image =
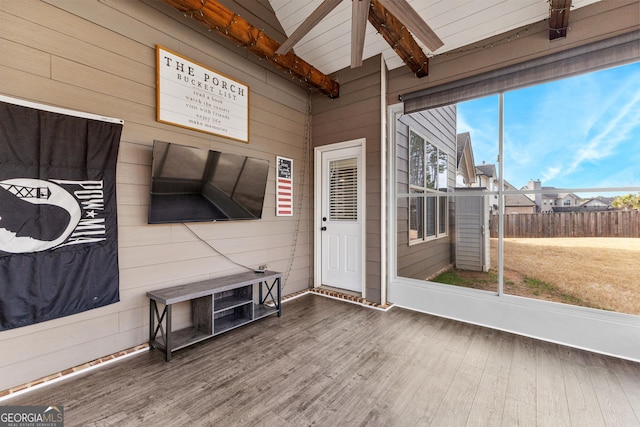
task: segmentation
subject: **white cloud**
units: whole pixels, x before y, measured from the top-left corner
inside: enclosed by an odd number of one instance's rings
[[[552,180],[558,176],[562,170],[562,168],[560,167],[548,167],[542,174],[541,178],[540,178],[543,183],[548,182]]]
[[[467,132],[471,133],[474,132],[474,128],[466,119],[465,114],[459,107],[457,110],[457,114],[456,123],[457,133],[462,133]]]
[[[524,89],[505,94],[505,177],[516,186],[532,178],[543,180],[543,184],[567,188],[579,188],[596,187],[610,177],[621,186],[635,179],[635,185],[640,185],[640,168],[634,173],[633,168],[639,160],[633,158],[640,150],[640,63]],[[488,103],[473,105],[473,100],[468,107],[458,109],[458,132],[471,132],[475,159],[478,164],[483,160],[495,162],[498,149],[497,110]],[[632,169],[625,171],[629,165]]]
[[[618,109],[616,109],[615,115],[608,121],[606,117],[606,112],[602,112],[600,120],[605,122],[603,128],[583,146],[579,148],[565,171],[565,175],[574,171],[584,163],[597,161],[612,155],[620,144],[630,139],[632,131],[640,129],[640,90],[636,90],[634,96]]]

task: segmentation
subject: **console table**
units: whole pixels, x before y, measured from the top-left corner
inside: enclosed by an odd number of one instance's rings
[[[150,300],[149,329],[149,344],[152,349],[158,347],[164,349],[166,362],[170,360],[172,352],[230,330],[276,313],[281,317],[281,281],[282,273],[271,271],[248,272],[150,291],[146,293]],[[172,305],[184,301],[191,301],[192,326],[176,331],[172,331]],[[158,308],[158,302],[165,307],[161,313]],[[254,291],[255,285],[258,289],[257,300]]]

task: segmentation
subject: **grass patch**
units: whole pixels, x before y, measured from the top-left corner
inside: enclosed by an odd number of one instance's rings
[[[509,290],[505,293],[533,298],[537,298],[574,305],[596,308],[600,308],[568,292],[561,287],[544,280],[529,276],[520,275],[512,273],[503,277],[505,288]],[[444,272],[435,277],[432,281],[439,283],[463,287],[479,289],[495,292],[498,290],[498,273],[493,269],[488,272],[476,272],[454,269],[456,268]]]
[[[454,268],[440,274],[431,280],[434,282],[458,286],[492,291],[497,292],[497,274],[494,272],[486,273],[482,272],[459,270]]]
[[[561,289],[547,282],[537,279],[529,277],[524,277],[523,281],[530,289],[533,295],[545,297],[554,297],[553,300],[568,304],[588,307],[599,308],[593,306],[580,298],[568,293],[563,292]]]
[[[541,299],[579,306],[609,310],[611,309],[599,305],[595,305],[587,299],[583,299],[561,286],[539,278],[510,271],[505,273],[503,279],[505,287],[505,293],[515,295],[532,298]],[[493,292],[498,292],[498,275],[495,269],[485,272],[458,270],[454,268],[437,275],[432,281],[440,283],[469,288],[480,289]]]
[[[528,286],[533,294],[537,296],[541,295],[541,293],[550,294],[557,290],[553,285],[538,279],[533,278],[529,277],[525,277],[523,280]]]
[[[504,240],[505,293],[528,297],[539,298],[573,305],[577,305],[631,314],[640,315],[640,281],[638,277],[638,260],[640,256],[640,238],[509,238]],[[491,251],[492,271],[497,268],[498,252],[498,240],[491,238]],[[515,280],[515,287],[508,283],[507,279]],[[531,278],[526,284],[524,278]]]
[[[458,286],[469,287],[473,282],[473,280],[462,276],[454,270],[451,270],[444,272],[439,275],[432,280],[435,282],[453,285]]]
[[[603,309],[600,307],[592,306],[581,299],[575,296],[568,294],[562,294],[561,296],[562,302],[568,304],[597,308]]]

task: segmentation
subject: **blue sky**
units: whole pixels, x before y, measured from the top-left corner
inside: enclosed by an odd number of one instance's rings
[[[640,63],[628,65],[505,93],[505,148],[504,178],[517,188],[524,186],[531,179],[540,179],[543,185],[564,188],[640,187]],[[458,132],[470,132],[476,164],[496,163],[498,151],[498,95],[458,104]]]

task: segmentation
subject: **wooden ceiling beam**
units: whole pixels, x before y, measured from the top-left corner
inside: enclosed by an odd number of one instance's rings
[[[273,64],[301,80],[311,87],[318,90],[332,98],[339,98],[339,84],[328,76],[291,52],[284,55],[275,54],[280,44],[244,19],[215,0],[163,0],[168,4],[188,16],[201,22],[211,29],[216,31],[235,43],[246,48],[253,53],[268,60]]]
[[[409,29],[418,40],[422,41],[427,48],[433,52],[444,45],[443,42],[431,28],[409,4],[406,0],[378,0],[382,5]]]
[[[572,0],[550,0],[549,4],[550,6],[549,31],[549,40],[566,37],[569,24],[569,16]]]
[[[429,59],[415,40],[407,28],[377,0],[370,0],[369,21],[383,37],[387,42],[414,73],[419,78],[423,77],[428,75],[428,67]]]
[[[370,6],[370,0],[355,0],[352,4],[351,37],[351,68],[356,68],[362,66],[363,62],[364,40],[365,42],[366,27]]]

